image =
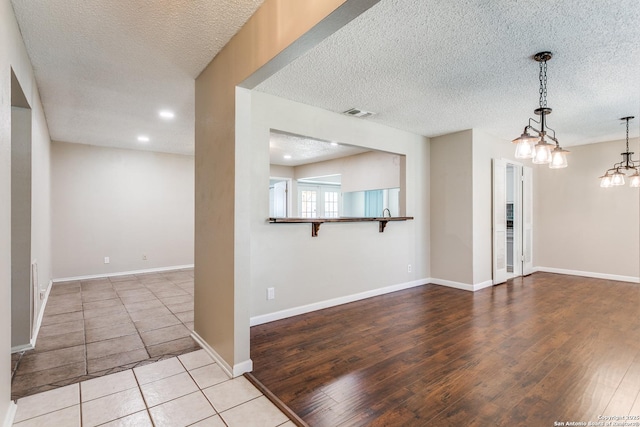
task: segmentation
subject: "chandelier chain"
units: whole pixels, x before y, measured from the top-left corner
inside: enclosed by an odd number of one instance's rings
[[[629,118],[627,118],[626,121],[626,152],[629,152]]]
[[[540,96],[539,101],[539,105],[541,109],[547,107],[547,62],[548,61],[544,60],[539,62],[540,66],[539,79],[540,84],[539,93]]]

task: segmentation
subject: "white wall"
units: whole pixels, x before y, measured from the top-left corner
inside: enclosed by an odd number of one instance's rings
[[[39,268],[39,288],[46,289],[51,275],[49,165],[49,135],[31,65],[9,0],[0,0],[0,202],[0,270],[0,366],[5,366],[0,371],[0,422],[4,422],[10,411],[10,367],[11,329],[10,280],[11,274],[10,231],[10,206],[11,142],[11,70],[12,68],[32,109],[32,197],[32,242],[31,257],[38,260]]]
[[[292,211],[288,216],[293,217],[298,217],[298,187],[297,180],[307,178],[332,175],[341,175],[340,188],[342,193],[401,187],[401,176],[404,177],[404,157],[397,154],[378,151],[373,151],[355,155],[324,161],[295,166],[270,165],[270,177],[292,178],[291,187],[289,194]],[[400,212],[394,212],[394,216],[404,215],[404,197],[401,197]],[[354,212],[354,208],[343,210],[347,212]],[[364,201],[359,205],[364,207]]]
[[[248,283],[250,298],[250,313],[252,317],[267,314],[429,277],[429,146],[427,138],[359,119],[347,117],[320,109],[278,98],[259,92],[250,92],[250,101],[236,108],[251,108],[252,134],[236,140],[250,153],[251,162],[250,173],[236,180],[237,191],[243,187],[251,196],[236,206],[236,211],[249,212],[246,224],[250,229],[250,247],[236,258],[239,267],[249,272]],[[271,128],[302,135],[406,155],[407,215],[416,217],[413,221],[389,223],[384,233],[378,233],[378,223],[323,224],[317,237],[311,237],[311,226],[307,224],[271,224],[266,222],[268,210],[269,150],[269,134]],[[269,287],[276,287],[276,300],[267,301],[265,290]],[[412,273],[407,272],[408,263],[412,265]]]
[[[193,264],[194,214],[194,158],[189,156],[54,142],[52,146],[52,201],[54,261],[54,275],[55,279],[187,265]],[[106,256],[110,257],[110,264],[103,264]]]
[[[373,190],[400,187],[400,155],[385,152],[373,151],[331,160],[313,163],[294,167],[295,178],[299,179],[336,174],[341,174],[341,186],[342,192],[349,192]]]
[[[45,290],[52,278],[52,248],[51,235],[52,231],[51,214],[51,142],[44,112],[38,101],[38,108],[32,108],[32,217],[32,261],[37,262],[38,267],[39,285],[40,290]],[[38,304],[42,302],[38,299]]]
[[[606,189],[599,187],[599,177],[616,162],[620,161],[625,145],[624,140],[570,147],[568,169],[553,170],[546,167],[534,168],[534,265],[544,269],[557,269],[569,272],[582,272],[594,276],[612,276],[621,280],[638,281],[640,274],[640,212],[639,208],[640,190],[628,185]],[[630,151],[640,152],[638,139],[630,141]]]

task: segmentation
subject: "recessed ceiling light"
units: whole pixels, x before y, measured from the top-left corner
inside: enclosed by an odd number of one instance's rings
[[[333,146],[337,146],[340,145],[336,142],[331,142],[330,145]]]
[[[292,156],[288,154],[287,154],[283,156],[284,159],[288,159],[287,160],[292,158]]]
[[[141,135],[137,137],[137,140],[140,142],[149,142],[150,140],[151,139],[147,136],[145,135]]]
[[[172,119],[175,117],[175,113],[173,111],[167,110],[163,110],[159,111],[159,116],[162,118],[167,120]]]

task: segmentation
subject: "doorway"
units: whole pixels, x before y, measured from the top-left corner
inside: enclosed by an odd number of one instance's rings
[[[291,185],[291,178],[283,178],[271,177],[269,187],[269,217],[274,218],[285,218],[291,215],[291,200],[289,196]]]
[[[515,262],[519,257],[520,248],[517,241],[520,233],[517,232],[516,228],[519,224],[518,217],[515,213],[516,203],[516,197],[517,183],[520,173],[519,167],[510,163],[506,163],[506,202],[505,206],[506,220],[506,244],[507,266],[507,275],[509,278],[521,275],[522,267],[522,262]]]
[[[500,284],[511,278],[533,273],[532,248],[532,169],[515,162],[502,159],[493,159],[493,285]]]

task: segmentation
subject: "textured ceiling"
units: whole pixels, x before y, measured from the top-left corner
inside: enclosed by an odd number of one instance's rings
[[[328,160],[349,156],[366,152],[371,150],[340,144],[336,145],[328,141],[319,140],[303,136],[295,135],[276,131],[272,131],[270,135],[270,163],[275,165],[294,166],[304,165],[304,164]],[[285,155],[291,156],[291,158],[285,159]]]
[[[589,0],[462,0],[453,2],[436,0],[383,0],[358,18],[260,85],[257,90],[337,112],[354,107],[379,113],[366,119],[432,137],[471,128],[480,128],[497,137],[510,140],[519,135],[538,104],[538,63],[530,58],[537,52],[550,49],[555,55],[548,63],[548,105],[554,109],[547,123],[555,129],[561,144],[567,146],[623,138],[624,128],[618,119],[630,115],[640,116],[640,2],[636,0],[595,1]],[[637,135],[640,120],[636,120],[631,135]]]
[[[76,0],[11,0],[33,66],[52,139],[68,142],[189,154],[194,152],[194,79],[261,4],[264,0],[157,0],[147,1],[115,0],[98,1]],[[176,117],[166,122],[158,118],[159,109],[174,110]],[[151,140],[144,144],[137,142],[137,135],[147,135]]]
[[[624,131],[617,118],[640,112],[640,3],[636,0],[593,1],[589,0],[460,0],[453,2],[430,0],[384,0],[259,86],[257,90],[338,112],[354,107],[379,113],[366,119],[432,137],[469,128],[480,128],[502,139],[517,137],[538,103],[538,65],[530,57],[540,50],[551,50],[555,56],[549,63],[549,104],[554,110],[548,121],[564,146],[623,138]],[[194,151],[194,79],[264,0],[155,0],[149,1],[11,0],[33,65],[52,139],[69,142],[190,154]],[[175,120],[161,121],[156,113],[163,108],[175,110]],[[137,135],[148,135],[149,143],[136,142]],[[631,133],[637,136],[640,120],[636,120]]]

